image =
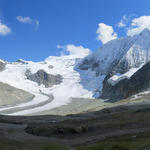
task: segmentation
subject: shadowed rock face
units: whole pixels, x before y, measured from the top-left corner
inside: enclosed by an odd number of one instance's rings
[[[5,63],[1,61],[0,62],[0,71],[3,71],[5,69],[6,63]]]
[[[103,98],[117,100],[121,99],[126,98],[135,94],[141,92],[150,88],[150,62],[146,64],[140,69],[129,79],[124,79],[119,82],[113,86],[110,84],[109,84],[107,80],[114,74],[111,74],[107,75],[103,83],[102,95],[100,96]]]
[[[36,73],[32,74],[31,74],[30,70],[27,70],[26,73],[27,79],[28,79],[30,80],[38,83],[38,85],[42,85],[41,84],[45,85],[45,87],[53,87],[51,86],[59,84],[61,83],[63,78],[62,77],[62,76],[58,74],[59,75],[53,75],[49,74],[43,70],[38,70]]]

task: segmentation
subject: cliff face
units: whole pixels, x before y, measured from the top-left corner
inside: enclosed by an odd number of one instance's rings
[[[115,85],[111,85],[108,81],[108,80],[112,74],[110,74],[104,79],[102,93],[101,97],[104,98],[108,99],[117,100],[121,99],[126,98],[137,93],[147,90],[150,88],[150,62],[149,62],[146,64],[128,79],[124,79],[120,81],[116,84]]]

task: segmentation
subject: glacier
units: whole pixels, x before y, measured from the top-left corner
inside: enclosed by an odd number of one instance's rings
[[[16,62],[8,63],[7,64],[5,70],[0,73],[0,81],[6,83],[15,87],[29,92],[35,95],[34,99],[31,101],[14,106],[1,108],[0,109],[1,114],[4,111],[17,108],[24,108],[24,110],[15,112],[8,115],[26,115],[38,112],[47,110],[65,105],[69,103],[71,98],[93,98],[94,88],[95,86],[99,87],[99,76],[94,79],[95,75],[92,71],[86,72],[81,71],[82,77],[86,80],[82,81],[81,80],[80,73],[76,70],[74,69],[77,64],[82,60],[81,55],[80,57],[72,55],[69,55],[65,56],[51,56],[41,62],[36,62],[20,60]],[[30,70],[33,74],[34,73],[41,69],[45,70],[48,73],[55,75],[59,74],[63,76],[63,81],[62,83],[58,85],[53,85],[55,86],[47,88],[43,85],[40,85],[40,86],[36,83],[27,79],[25,75],[26,70]],[[49,97],[45,95],[50,95],[52,94],[54,98],[50,103],[37,107],[28,109],[30,105],[31,106],[34,106],[42,102],[46,102],[49,98]],[[93,85],[90,87],[89,89],[89,85]],[[49,67],[49,66],[53,66],[54,67]],[[88,87],[88,89],[86,88],[84,87]]]

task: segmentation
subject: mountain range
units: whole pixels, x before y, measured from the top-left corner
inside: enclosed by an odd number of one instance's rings
[[[70,55],[55,57],[57,56],[51,56],[44,60],[45,61],[37,62],[27,61],[20,59],[15,62],[9,62],[2,60],[0,62],[0,86],[7,87],[2,90],[6,91],[7,99],[5,95],[4,97],[4,92],[0,92],[0,101],[4,101],[4,102],[0,109],[0,112],[4,112],[13,109],[13,113],[10,115],[25,115],[58,107],[65,105],[69,103],[71,98],[102,98],[109,101],[117,101],[121,99],[127,98],[134,95],[138,93],[147,91],[150,87],[150,32],[146,27],[140,34],[123,38],[113,40],[108,42],[94,52],[89,55],[85,57],[79,57],[75,55]],[[8,97],[11,97],[13,99],[19,99],[19,103],[12,106],[8,104]]]

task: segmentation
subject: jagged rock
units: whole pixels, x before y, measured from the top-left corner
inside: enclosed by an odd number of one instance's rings
[[[45,85],[46,88],[51,87],[54,85],[60,84],[61,83],[63,78],[62,77],[62,76],[58,74],[59,75],[53,75],[49,74],[43,70],[39,70],[35,73],[33,74],[29,71],[31,70],[27,70],[25,74],[27,78],[28,79],[30,80],[38,83],[38,85],[42,85],[41,84]]]
[[[101,97],[104,98],[113,100],[117,100],[129,97],[140,92],[147,90],[150,88],[150,62],[149,62],[146,64],[140,69],[129,79],[124,79],[120,81],[116,84],[113,87],[109,82],[108,84],[108,79],[114,74],[111,74],[107,75],[105,79],[104,78],[102,93]]]

